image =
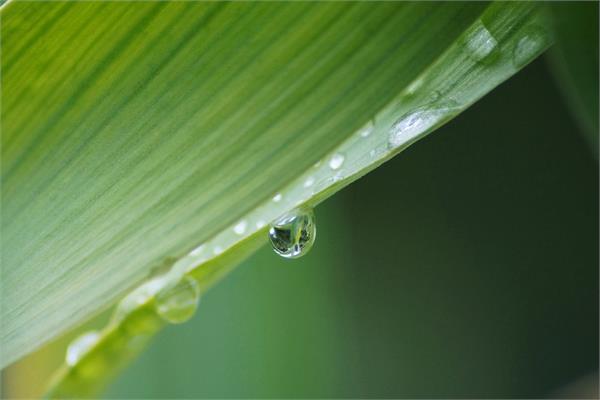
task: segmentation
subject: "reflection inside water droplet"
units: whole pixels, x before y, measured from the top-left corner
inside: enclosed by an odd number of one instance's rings
[[[156,313],[167,322],[176,324],[184,322],[190,319],[193,315],[196,309],[200,299],[200,289],[197,282],[189,276],[185,276],[182,280],[172,287],[164,289],[157,294],[155,300]]]
[[[285,258],[297,258],[306,254],[310,249],[315,241],[316,229],[314,213],[312,209],[297,209],[274,222],[269,231],[269,238],[275,252]]]
[[[97,331],[91,331],[86,333],[85,333],[73,340],[69,345],[67,349],[66,356],[66,364],[70,366],[76,365],[79,360],[98,342],[100,335]]]

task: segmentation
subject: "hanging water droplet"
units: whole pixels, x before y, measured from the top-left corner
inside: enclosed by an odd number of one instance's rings
[[[532,25],[524,29],[524,36],[518,40],[513,51],[513,63],[518,68],[522,67],[534,59],[549,43],[549,39],[545,30],[538,26]]]
[[[242,220],[235,225],[233,229],[235,233],[239,235],[243,235],[245,233],[247,225],[247,222],[244,220]]]
[[[481,62],[487,62],[491,61],[497,53],[496,51],[498,44],[496,40],[480,20],[478,20],[469,31],[466,35],[465,41],[465,45],[469,55],[474,61]]]
[[[312,209],[297,209],[275,221],[272,225],[269,231],[269,237],[273,248],[276,253],[286,258],[297,258],[307,253],[312,246],[315,240],[316,232],[315,217]]]
[[[424,133],[429,129],[446,119],[459,110],[458,104],[453,101],[448,101],[438,104],[433,104],[417,108],[417,109],[404,115],[396,122],[391,126],[388,142],[388,148],[394,149],[400,146],[410,144],[415,138]]]
[[[278,202],[282,200],[282,196],[281,193],[277,193],[273,198],[274,203],[275,202]]]
[[[329,165],[331,169],[336,170],[340,168],[344,162],[345,158],[343,154],[339,153],[335,153],[331,158],[329,162]]]
[[[197,307],[200,297],[200,289],[197,282],[189,276],[186,276],[174,286],[166,288],[158,293],[155,298],[155,306],[157,314],[167,322],[176,324],[185,322],[192,317]]]
[[[66,353],[66,364],[71,367],[77,364],[77,363],[98,341],[100,334],[96,331],[91,331],[81,335],[72,341],[68,346]]]

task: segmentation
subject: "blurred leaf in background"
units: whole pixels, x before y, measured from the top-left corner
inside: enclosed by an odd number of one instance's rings
[[[553,68],[557,81],[564,94],[570,109],[575,115],[583,133],[593,152],[598,158],[598,110],[599,106],[598,99],[599,83],[598,20],[599,10],[597,1],[590,2],[551,2],[550,8],[554,23],[556,43],[549,53]]]

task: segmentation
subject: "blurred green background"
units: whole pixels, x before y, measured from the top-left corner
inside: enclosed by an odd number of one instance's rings
[[[547,63],[541,58],[456,119],[316,208],[318,233],[314,251],[300,260],[284,260],[265,247],[204,296],[195,318],[184,325],[167,327],[148,350],[115,380],[104,395],[111,398],[282,397],[590,397],[597,393],[598,337],[598,165],[548,71]],[[30,357],[4,373],[4,395],[28,395],[24,387],[43,376],[41,362],[52,366],[64,346],[56,344],[51,356]]]

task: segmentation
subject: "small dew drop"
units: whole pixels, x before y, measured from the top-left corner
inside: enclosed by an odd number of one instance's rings
[[[313,178],[312,176],[307,178],[303,185],[306,189],[307,188],[313,185],[315,181],[314,176]]]
[[[336,170],[340,168],[344,162],[345,158],[343,154],[339,153],[335,153],[331,158],[329,162],[329,165],[331,169]]]
[[[274,203],[275,202],[278,202],[282,200],[282,196],[281,193],[277,193],[273,198]]]
[[[436,90],[432,92],[430,96],[432,102],[433,102],[437,101],[441,99],[443,95],[441,91],[440,90]]]
[[[158,315],[167,322],[175,324],[182,323],[188,320],[192,317],[196,310],[200,299],[200,289],[197,282],[189,276],[185,276],[182,280],[172,287],[167,288],[157,294],[155,300],[155,307]]]
[[[191,256],[196,256],[200,255],[203,251],[204,249],[204,245],[200,245],[194,249],[189,253]]]
[[[214,255],[218,255],[222,253],[223,251],[222,247],[218,246],[215,246],[213,249],[213,253]]]
[[[303,256],[310,250],[314,243],[316,235],[315,215],[312,209],[302,209],[297,209],[275,221],[271,226],[269,233],[269,238],[274,251],[281,256],[285,258],[297,258]]]
[[[448,102],[436,105],[434,104],[417,108],[417,109],[404,115],[396,122],[391,127],[388,140],[388,147],[392,149],[409,144],[416,138],[457,111],[459,106],[453,101]]]
[[[370,121],[367,126],[362,129],[359,133],[361,137],[365,138],[369,136],[373,132],[374,128],[373,122],[371,121]]]
[[[423,86],[424,82],[424,78],[422,77],[418,77],[418,78],[411,82],[406,88],[404,92],[405,96],[411,96],[413,95]]]
[[[490,32],[480,20],[478,20],[467,34],[465,41],[465,45],[469,55],[472,59],[478,62],[486,62],[491,61],[499,44]]]
[[[66,353],[66,364],[71,367],[77,364],[80,359],[98,342],[100,335],[97,331],[92,331],[85,333],[73,340],[68,346]]]
[[[239,235],[243,235],[245,233],[247,226],[247,222],[243,220],[242,220],[235,225],[233,229],[235,233]]]
[[[530,26],[524,29],[524,36],[518,40],[513,51],[513,64],[518,68],[522,67],[531,61],[548,45],[549,39],[545,30],[538,26]]]

